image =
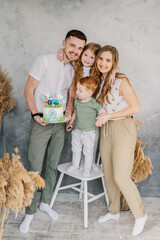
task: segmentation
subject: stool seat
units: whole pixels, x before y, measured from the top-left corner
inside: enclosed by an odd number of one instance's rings
[[[73,162],[67,162],[69,163],[65,163],[58,165],[58,171],[61,173],[56,186],[51,200],[50,207],[52,208],[59,190],[64,190],[70,188],[74,190],[79,192],[79,197],[81,200],[83,196],[84,206],[84,227],[87,228],[88,226],[88,203],[89,203],[103,196],[105,196],[105,198],[107,206],[108,206],[109,202],[107,192],[105,186],[103,168],[102,170],[102,165],[98,163],[96,165],[96,170],[92,169],[90,175],[86,177],[87,176],[83,176],[83,169],[79,169],[68,172],[67,169],[72,163]],[[91,193],[88,192],[88,181],[91,181],[97,179],[101,177],[103,189],[104,190],[102,193],[95,195]],[[63,181],[64,174],[71,177],[76,179],[80,181],[77,183],[66,185],[61,187],[62,179]]]

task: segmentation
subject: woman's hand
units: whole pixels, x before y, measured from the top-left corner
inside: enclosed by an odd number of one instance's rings
[[[96,127],[102,127],[102,125],[106,123],[110,118],[110,116],[108,115],[101,115],[103,116],[99,116],[97,117],[97,121],[95,123]]]

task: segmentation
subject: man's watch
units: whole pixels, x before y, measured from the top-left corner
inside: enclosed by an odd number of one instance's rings
[[[33,114],[31,113],[32,118],[34,119],[35,116],[38,116],[43,117],[43,113],[37,113]]]

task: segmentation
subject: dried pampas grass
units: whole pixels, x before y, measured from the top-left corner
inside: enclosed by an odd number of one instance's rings
[[[3,72],[1,66],[0,67],[0,122],[1,124],[2,117],[5,110],[9,111],[8,112],[15,107],[15,102],[11,94],[12,87],[11,86],[11,79],[8,75],[8,74],[5,69]]]
[[[38,174],[38,172],[28,172],[24,168],[23,164],[20,160],[20,156],[12,153],[12,157],[11,161],[9,155],[7,152],[1,160],[0,158],[0,218],[3,210],[3,214],[0,232],[0,240],[1,240],[4,228],[5,223],[10,209],[15,212],[15,213],[17,217],[18,212],[22,211],[24,212],[26,207],[30,205],[35,191],[38,188],[44,188],[45,184],[44,180]],[[15,148],[15,153],[18,153],[18,148]]]
[[[152,172],[153,167],[150,159],[144,155],[144,151],[145,145],[142,147],[142,142],[139,137],[136,142],[135,153],[135,154],[134,160],[133,167],[131,175],[132,180],[136,183],[138,183],[145,180],[148,176],[148,175],[153,173]],[[123,195],[121,193],[120,203],[120,207],[122,211],[130,210],[129,209],[129,207]]]
[[[131,175],[131,178],[135,181],[133,182],[138,183],[145,180],[148,176],[148,175],[153,173],[152,172],[153,167],[151,161],[148,157],[144,156],[144,152],[145,144],[142,148],[142,141],[141,143],[140,138],[138,138],[136,144],[135,153],[135,157],[134,161],[133,168]]]

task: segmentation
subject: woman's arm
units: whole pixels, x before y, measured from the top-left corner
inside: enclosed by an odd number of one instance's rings
[[[123,78],[121,82],[119,90],[119,94],[122,95],[128,104],[128,107],[122,110],[108,115],[100,116],[99,115],[98,119],[101,119],[102,123],[103,124],[109,120],[114,118],[118,118],[130,116],[134,115],[140,112],[140,104],[138,99],[132,87],[129,83],[126,78]]]

